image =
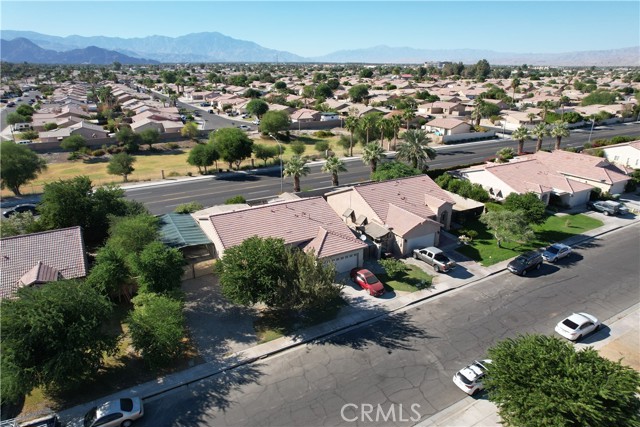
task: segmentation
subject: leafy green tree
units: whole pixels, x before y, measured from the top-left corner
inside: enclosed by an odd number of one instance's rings
[[[373,70],[372,70],[368,68],[364,68],[360,71],[359,76],[362,78],[371,78],[373,75]]]
[[[122,127],[115,135],[117,142],[118,140],[119,145],[124,146],[125,150],[130,153],[137,152],[141,141],[140,135],[136,133],[128,127]]]
[[[26,123],[33,119],[29,116],[25,116],[20,114],[16,112],[12,112],[7,115],[7,123],[12,126],[12,131],[14,125],[20,123]]]
[[[235,169],[239,169],[240,163],[244,160],[252,156],[253,142],[242,130],[235,128],[221,128],[213,134],[214,145],[221,158],[229,164],[229,168],[231,168],[233,163],[237,164]]]
[[[516,154],[512,147],[504,147],[497,152],[495,162],[498,163],[505,163],[514,158]]]
[[[256,158],[264,161],[264,166],[268,165],[267,164],[267,160],[273,158],[277,157],[279,153],[278,151],[278,147],[261,144],[254,144],[253,149],[254,154]]]
[[[395,161],[383,163],[377,167],[376,172],[371,174],[371,179],[378,182],[383,181],[405,177],[420,175],[421,173],[420,171],[409,166],[404,163],[399,162]]]
[[[92,287],[99,290],[107,296],[119,298],[123,296],[129,301],[133,292],[131,286],[130,271],[123,253],[115,248],[111,245],[105,245],[97,251],[95,264],[88,275],[86,281]]]
[[[347,170],[343,162],[337,156],[332,156],[327,159],[322,167],[322,171],[331,174],[332,178],[332,186],[339,186],[338,174],[341,172],[346,172]]]
[[[350,89],[349,87],[348,93],[352,101],[353,102],[358,103],[362,102],[369,97],[368,85],[363,84],[353,85]]]
[[[15,214],[8,218],[0,221],[0,238],[28,234],[43,231],[43,228],[39,220],[30,212],[23,212]]]
[[[480,221],[485,224],[496,240],[499,248],[503,242],[512,242],[525,243],[531,239],[534,234],[523,212],[519,210],[513,211],[504,209],[500,210],[494,210],[481,214]]]
[[[115,349],[115,339],[104,334],[103,324],[113,309],[108,299],[97,290],[82,282],[63,280],[49,283],[43,287],[24,287],[17,290],[17,299],[5,299],[1,301],[2,321],[0,326],[1,336],[3,367],[9,367],[20,389],[26,392],[37,386],[64,388],[78,383],[88,375],[95,374],[102,361],[104,353],[110,354]]]
[[[160,134],[158,130],[153,128],[143,130],[140,134],[140,143],[148,145],[150,151],[152,148],[153,144],[157,144],[160,140]]]
[[[293,156],[286,164],[283,171],[283,176],[289,176],[293,177],[294,183],[294,192],[301,192],[300,183],[300,176],[307,176],[310,172],[310,168],[306,164],[307,162],[301,158],[297,156]]]
[[[31,106],[27,104],[22,104],[17,107],[15,111],[19,114],[26,117],[31,117],[35,113],[35,109]]]
[[[106,244],[126,256],[139,254],[149,244],[155,241],[159,236],[159,219],[152,215],[146,214],[132,216],[112,218],[111,224],[109,228],[109,238]]]
[[[285,111],[277,110],[275,111],[268,111],[262,116],[259,127],[260,131],[265,134],[276,134],[280,132],[289,130],[291,124],[291,120],[288,113]]]
[[[549,126],[543,122],[536,125],[531,131],[531,135],[535,137],[537,141],[536,146],[535,152],[542,150],[542,143],[545,136],[550,136]]]
[[[331,88],[328,84],[324,83],[321,83],[316,86],[315,92],[316,98],[320,98],[324,99],[329,98],[333,96],[333,92]]]
[[[403,134],[404,143],[399,146],[396,158],[400,160],[405,160],[411,163],[412,169],[426,169],[428,160],[433,160],[437,155],[435,150],[428,146],[430,140],[427,136],[426,132],[422,130],[408,130]]]
[[[50,229],[55,229],[76,226],[80,226],[86,229],[91,229],[93,218],[92,184],[88,177],[80,176],[67,180],[60,180],[44,184],[43,194],[39,208],[40,220]]]
[[[318,140],[314,145],[314,149],[319,152],[317,153],[323,154],[330,150],[331,146],[328,140]]]
[[[303,141],[299,140],[296,140],[290,144],[290,150],[297,156],[301,156],[306,150],[306,145]]]
[[[32,130],[27,130],[18,135],[21,140],[27,140],[32,141],[38,139],[39,135],[38,131]]]
[[[561,145],[561,141],[563,137],[570,137],[570,132],[567,123],[563,121],[556,121],[553,125],[550,131],[550,135],[556,138],[556,141],[554,149],[559,150]]]
[[[56,123],[52,122],[48,122],[44,124],[44,130],[46,131],[50,131],[58,128],[58,126]]]
[[[185,123],[180,132],[182,136],[190,139],[194,141],[197,141],[199,133],[197,124],[194,122],[189,122]]]
[[[193,202],[184,203],[179,205],[175,208],[174,212],[182,214],[194,213],[195,212],[204,209],[204,205],[198,202],[192,201]]]
[[[145,246],[138,256],[129,257],[132,272],[136,276],[140,292],[147,293],[168,293],[179,289],[184,272],[183,268],[186,263],[181,252],[178,249],[166,247],[161,241],[153,241]]]
[[[204,168],[204,173],[207,174],[207,168],[213,165],[220,157],[215,145],[211,141],[207,144],[196,144],[189,153],[187,160],[188,164],[198,167],[198,172],[202,174],[202,168]]]
[[[144,361],[150,368],[155,369],[164,367],[183,354],[184,350],[183,339],[186,335],[185,320],[180,301],[165,296],[152,293],[144,293],[133,298],[134,308],[128,319],[129,333],[131,337],[133,346],[142,356]]]
[[[251,114],[259,118],[265,114],[269,110],[269,106],[266,102],[260,99],[252,99],[246,106],[246,110]]]
[[[592,92],[581,100],[581,105],[584,106],[599,104],[603,105],[607,105],[614,104],[618,99],[619,95],[615,92],[600,89]]]
[[[529,130],[528,128],[524,126],[520,126],[513,132],[512,137],[514,139],[518,141],[518,148],[517,153],[521,155],[524,151],[524,144],[525,140],[530,139]]]
[[[286,274],[287,281],[286,292],[281,294],[284,299],[281,304],[282,308],[289,310],[324,309],[329,301],[334,301],[340,297],[341,287],[334,284],[336,273],[335,264],[319,262],[313,251],[307,252],[292,248],[287,248]]]
[[[367,144],[363,147],[362,159],[363,163],[370,165],[371,171],[372,174],[376,172],[377,166],[384,156],[384,149],[374,142]]]
[[[65,138],[61,141],[60,146],[65,150],[69,151],[76,152],[86,147],[86,140],[80,135],[75,134]]]
[[[122,175],[124,183],[128,181],[128,175],[134,172],[133,163],[137,160],[132,156],[126,152],[122,152],[113,155],[109,161],[107,168],[108,173],[114,175]]]
[[[591,347],[577,350],[570,344],[555,337],[540,335],[526,335],[500,341],[487,351],[493,362],[489,367],[487,377],[484,383],[488,391],[489,399],[497,405],[500,415],[506,426],[532,427],[547,426],[640,426],[640,399],[637,392],[640,387],[640,374],[629,367],[602,357]]]
[[[20,187],[26,183],[36,178],[39,173],[43,172],[47,168],[46,161],[30,149],[22,145],[16,144],[10,141],[5,141],[0,144],[0,174],[1,182],[0,184],[3,189],[7,188],[17,196],[21,196]]]
[[[545,222],[547,217],[545,210],[547,205],[533,192],[528,192],[524,194],[511,193],[506,198],[503,205],[506,209],[513,211],[522,211],[528,224],[541,224]]]

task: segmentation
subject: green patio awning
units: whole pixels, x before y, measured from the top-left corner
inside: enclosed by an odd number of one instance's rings
[[[160,222],[160,240],[168,246],[175,248],[181,248],[202,245],[207,245],[212,243],[196,222],[191,215],[187,214],[170,213],[159,216]]]

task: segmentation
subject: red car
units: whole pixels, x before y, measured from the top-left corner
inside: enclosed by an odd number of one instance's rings
[[[350,273],[351,280],[357,284],[362,288],[368,291],[370,295],[378,297],[384,294],[385,291],[384,286],[379,280],[373,273],[366,269],[353,268]]]

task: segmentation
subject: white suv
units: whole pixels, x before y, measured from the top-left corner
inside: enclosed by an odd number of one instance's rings
[[[482,380],[486,374],[487,366],[493,362],[489,359],[478,361],[474,361],[473,363],[457,372],[453,377],[453,382],[462,390],[469,395],[473,395],[484,389],[484,386]]]

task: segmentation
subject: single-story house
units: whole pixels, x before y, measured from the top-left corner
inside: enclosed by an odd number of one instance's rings
[[[251,236],[282,238],[286,244],[297,247],[305,251],[313,250],[319,259],[334,263],[338,273],[347,272],[351,269],[362,265],[367,245],[354,234],[321,196],[303,199],[287,200],[249,208],[216,213],[209,216],[209,224],[202,228],[213,243],[218,257],[222,258],[226,249],[238,245]]]
[[[636,169],[640,169],[640,140],[603,147],[602,147],[605,157],[609,162],[625,167]]]
[[[463,116],[465,113],[466,107],[463,103],[455,102],[437,101],[432,103],[422,104],[418,106],[418,113],[430,115],[441,114],[451,116]]]
[[[430,121],[425,124],[425,128],[428,132],[432,132],[438,135],[442,136],[459,134],[466,133],[470,132],[471,128],[470,124],[464,121],[458,119],[452,118],[437,118]]]
[[[2,250],[0,289],[0,299],[14,297],[17,290],[22,287],[41,285],[45,283],[62,279],[84,278],[88,272],[88,265],[81,227],[74,227],[16,236],[0,239]]]
[[[378,255],[388,252],[403,256],[411,254],[414,249],[439,244],[440,228],[449,229],[454,201],[446,191],[442,190],[427,174],[382,182],[357,185],[336,190],[325,194],[326,201],[336,213],[342,217],[345,224],[373,241],[378,249]]]

